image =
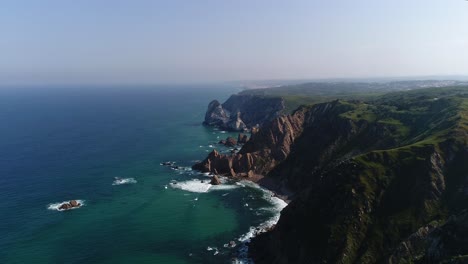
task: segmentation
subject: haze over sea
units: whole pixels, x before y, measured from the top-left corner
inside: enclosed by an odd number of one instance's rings
[[[230,134],[201,125],[207,105],[214,97],[223,100],[239,89],[231,87],[208,86],[202,87],[76,87],[6,88],[0,89],[0,216],[0,263],[230,263],[242,247],[238,239],[252,231],[250,226],[257,226],[277,215],[282,202],[268,199],[269,194],[246,182],[239,183],[227,182],[219,187],[210,187],[208,177],[188,169],[197,160],[202,160],[214,147],[227,152],[216,143]],[[82,200],[84,204],[81,208],[65,211],[57,211],[57,204],[72,199]],[[174,161],[180,168],[176,170],[159,164],[164,161]],[[224,247],[233,240],[238,244],[235,248]],[[116,182],[117,177],[125,180]]]

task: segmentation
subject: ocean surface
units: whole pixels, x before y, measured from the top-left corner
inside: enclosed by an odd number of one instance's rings
[[[231,182],[226,179],[223,185],[210,187],[208,176],[191,170],[190,165],[204,158],[214,148],[226,152],[230,150],[215,144],[221,139],[225,139],[230,133],[201,125],[207,105],[214,97],[222,101],[239,90],[230,86],[175,87],[68,87],[0,88],[0,263],[238,263],[247,262],[242,257],[245,247],[242,242],[252,234],[255,227],[275,220],[284,204],[250,182]],[[64,211],[57,210],[59,203],[74,199],[81,200],[84,205],[76,209]],[[166,161],[176,162],[177,170],[160,164]],[[230,241],[235,241],[236,246],[231,248]]]

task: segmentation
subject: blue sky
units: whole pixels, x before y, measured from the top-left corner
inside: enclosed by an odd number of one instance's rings
[[[0,84],[13,83],[136,83],[209,82],[239,80],[274,79],[344,78],[438,75],[468,75],[468,2],[463,0],[398,0],[386,1],[364,0],[329,0],[325,1],[303,0],[239,0],[235,1],[209,0],[173,0],[169,1],[131,0],[55,0],[3,0],[0,6]]]

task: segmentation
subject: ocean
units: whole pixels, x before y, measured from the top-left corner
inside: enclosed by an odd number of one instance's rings
[[[225,181],[223,185],[211,187],[208,176],[191,170],[190,165],[204,158],[214,148],[226,153],[230,150],[217,144],[219,140],[237,134],[202,126],[207,104],[213,99],[226,100],[230,94],[240,91],[236,87],[211,86],[129,87],[41,87],[0,89],[0,263],[241,263],[246,263],[244,242],[250,237],[257,226],[275,221],[284,203],[252,183]],[[83,206],[74,210],[57,211],[59,203],[73,199],[81,200]],[[166,161],[175,162],[176,168],[160,165]],[[237,246],[231,247],[230,241],[234,241]]]

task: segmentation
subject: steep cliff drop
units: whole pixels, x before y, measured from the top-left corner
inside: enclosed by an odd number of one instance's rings
[[[255,132],[238,153],[223,155],[214,150],[203,162],[194,165],[193,169],[236,177],[247,177],[253,174],[264,175],[295,191],[294,200],[282,211],[280,219],[275,227],[253,239],[249,247],[249,253],[256,263],[439,263],[464,263],[468,258],[468,248],[464,235],[466,231],[465,219],[468,202],[468,113],[467,90],[431,89],[415,92],[400,92],[387,95],[369,102],[353,101],[335,101],[300,108],[288,116],[280,116],[268,122]]]
[[[270,121],[280,115],[281,111],[285,108],[283,99],[279,97],[265,97],[253,95],[232,95],[227,101],[222,104],[215,100],[210,103],[207,110],[203,124],[211,126],[215,126],[230,131],[240,131],[249,130],[255,126],[259,126],[268,121]]]

